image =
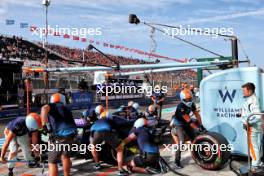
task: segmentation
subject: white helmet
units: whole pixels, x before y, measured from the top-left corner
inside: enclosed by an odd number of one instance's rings
[[[185,89],[181,91],[180,96],[181,102],[183,102],[186,106],[191,107],[193,103],[192,99],[193,97],[193,96],[190,90],[189,89]],[[188,100],[190,101],[187,101]]]
[[[99,117],[99,119],[111,118],[111,113],[107,111],[105,111],[101,113]]]
[[[133,106],[134,102],[133,101],[129,101],[128,104],[128,106],[131,106],[129,107]]]
[[[65,105],[66,103],[66,99],[64,95],[59,93],[57,93],[53,94],[50,98],[50,103],[61,103]]]
[[[155,105],[150,105],[148,108],[148,112],[152,114],[156,109]]]
[[[27,115],[26,118],[26,125],[29,131],[35,131],[42,128],[41,119],[41,117],[36,113],[31,113]]]
[[[99,115],[104,111],[104,107],[102,105],[98,105],[95,109],[95,113],[98,115]]]
[[[116,110],[119,112],[123,111],[125,107],[126,106],[122,105]]]
[[[134,124],[135,129],[136,128],[139,128],[144,126],[147,125],[147,120],[143,118],[140,118],[136,120]]]
[[[132,106],[135,110],[139,110],[140,106],[138,103],[134,103]]]
[[[198,93],[199,92],[199,88],[195,87],[194,89],[194,93]]]

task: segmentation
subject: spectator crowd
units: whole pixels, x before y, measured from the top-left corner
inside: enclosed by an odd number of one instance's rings
[[[115,65],[114,63],[100,53],[92,51],[86,49],[70,48],[66,46],[62,46],[53,44],[49,44],[45,46],[49,49],[47,51],[50,67],[66,67],[79,65],[80,66],[94,66],[98,64],[103,65],[111,66]],[[24,62],[24,66],[42,66],[44,60],[46,56],[46,50],[43,48],[41,43],[32,42],[21,38],[16,36],[9,37],[9,36],[0,35],[0,59],[10,60],[15,58]],[[196,78],[196,72],[192,70],[186,70],[182,71],[178,71],[157,73],[153,73],[151,77],[157,82],[164,83],[166,85],[170,85],[173,78],[173,83],[177,83],[176,79],[177,80],[188,82],[193,82]],[[121,65],[128,65],[133,64],[133,65],[157,63],[158,62],[149,62],[142,60],[119,56],[116,56],[108,54],[108,55],[113,61],[117,62]],[[132,71],[131,69],[126,71]]]
[[[100,64],[109,66],[114,65],[114,63],[101,54],[97,52],[90,51],[76,48],[71,48],[64,46],[49,44],[47,47],[53,51],[54,51],[62,55],[67,58],[70,58],[75,61],[78,61],[86,63],[88,65],[93,65]],[[142,60],[129,58],[127,57],[116,56],[112,55],[107,55],[114,61],[120,63],[120,65],[142,64],[151,63]]]

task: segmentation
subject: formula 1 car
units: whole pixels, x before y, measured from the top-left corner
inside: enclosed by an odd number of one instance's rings
[[[78,130],[78,134],[77,138],[80,143],[83,144],[89,144],[90,130],[90,126],[91,128],[92,124],[88,122],[83,118],[78,118],[80,119],[75,119],[75,122],[77,126]],[[103,146],[102,144],[102,149],[99,153],[100,159],[106,163],[111,164],[116,164],[116,159],[115,150],[110,147],[109,145],[105,144]],[[169,121],[165,120],[160,120],[157,125],[157,126],[153,132],[155,142],[159,144],[162,143],[163,138],[163,134],[165,133],[167,128],[169,124]],[[120,139],[123,139],[127,137],[129,133],[133,126],[133,123],[129,123],[129,124],[123,127],[118,130],[118,134]],[[127,157],[131,156],[135,154],[137,150],[136,144],[132,144],[132,148],[129,144],[126,151],[125,152]],[[88,150],[83,157],[87,158],[91,158],[91,154]],[[118,118],[122,118],[123,117],[113,115],[112,118],[114,120],[118,120]],[[138,117],[142,117],[140,114]],[[135,118],[134,121],[136,120]]]

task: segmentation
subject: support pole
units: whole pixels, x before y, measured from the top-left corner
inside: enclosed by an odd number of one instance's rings
[[[231,38],[231,42],[232,54],[232,60],[234,63],[235,67],[238,67],[238,59],[239,61],[238,56],[238,44],[237,37],[233,36],[235,37]]]
[[[202,68],[198,68],[197,71],[197,86],[200,87],[200,82],[202,81],[203,77],[203,72]]]
[[[29,88],[30,85],[29,84],[29,80],[27,77],[25,81],[26,83],[26,97],[27,95],[26,100],[27,100],[26,104],[27,114],[31,113],[30,112],[30,103]]]

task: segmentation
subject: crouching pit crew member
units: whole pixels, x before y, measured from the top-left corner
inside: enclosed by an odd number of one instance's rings
[[[90,144],[93,144],[93,148],[91,152],[96,163],[95,169],[101,169],[101,164],[100,166],[98,154],[96,149],[96,145],[101,143],[104,142],[109,145],[114,149],[116,149],[117,153],[117,158],[118,168],[119,172],[118,175],[123,176],[128,175],[128,171],[126,171],[123,167],[123,148],[117,146],[119,146],[121,142],[122,141],[118,138],[118,134],[113,130],[119,128],[121,128],[115,123],[116,121],[111,120],[111,115],[109,112],[105,111],[100,114],[100,119],[94,122],[94,123],[91,128]]]
[[[96,121],[100,115],[101,113],[105,111],[103,106],[101,105],[99,105],[94,108],[83,112],[83,119],[84,117],[87,121],[92,123]]]
[[[3,145],[0,160],[0,162],[4,164],[7,163],[7,166],[9,170],[9,176],[13,176],[13,169],[17,160],[18,148],[20,145],[24,157],[27,162],[27,166],[29,167],[33,167],[37,165],[37,164],[33,159],[31,155],[30,146],[30,142],[29,133],[31,133],[32,139],[32,144],[38,144],[38,134],[37,130],[40,130],[42,126],[41,124],[41,120],[40,116],[36,113],[31,113],[25,117],[19,117],[15,119],[8,123],[4,131],[5,137],[5,141]],[[9,149],[8,162],[5,157],[8,147]],[[40,152],[35,150],[33,151],[36,157],[38,157]]]
[[[145,118],[140,118],[134,123],[134,127],[131,132],[129,136],[127,138],[123,140],[119,147],[120,148],[124,148],[125,145],[135,140],[136,140],[139,147],[140,153],[140,155],[134,157],[127,167],[129,168],[131,172],[135,172],[139,173],[152,174],[158,173],[158,171],[154,168],[156,168],[158,164],[159,154],[159,150],[158,146],[154,143],[154,139],[149,130],[147,126],[148,126],[148,122]]]

